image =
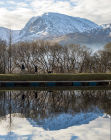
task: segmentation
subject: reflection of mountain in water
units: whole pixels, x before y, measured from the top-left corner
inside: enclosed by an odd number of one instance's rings
[[[0,95],[0,116],[4,116],[4,117],[8,114],[19,113],[23,115],[23,117],[26,117],[31,124],[37,126],[41,126],[45,128],[46,129],[52,129],[50,130],[66,127],[73,125],[78,125],[82,123],[87,123],[92,120],[98,117],[99,116],[103,115],[102,112],[108,114],[110,114],[111,99],[111,91],[105,91],[98,90],[100,91],[16,91],[10,92],[12,91],[1,92]],[[60,124],[60,122],[63,122],[64,125]]]
[[[83,124],[87,124],[91,121],[94,120],[100,116],[103,116],[103,114],[100,110],[95,108],[95,110],[91,112],[83,113],[85,112],[78,113],[74,115],[65,113],[60,114],[56,116],[50,117],[46,119],[45,117],[45,119],[41,119],[37,121],[31,120],[33,119],[28,119],[30,123],[31,123],[33,127],[41,127],[47,130],[58,130],[67,128],[71,126],[74,126]]]

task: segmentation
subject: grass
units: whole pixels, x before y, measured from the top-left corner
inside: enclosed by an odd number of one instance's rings
[[[99,91],[103,90],[107,90],[105,91],[110,90],[111,90],[111,87],[106,87],[103,86],[99,87],[47,87],[49,88],[45,87],[36,87],[38,88],[30,87],[16,87],[12,88],[8,87],[2,88],[0,86],[0,92],[5,91],[18,91],[16,90],[22,91],[20,90],[26,91],[30,91],[28,90],[33,91],[50,91],[48,92],[57,91],[64,91],[69,90],[67,91],[72,90],[72,91],[77,90],[82,90],[83,91],[88,90],[86,91],[91,90],[95,91],[98,90],[96,91],[101,90]]]
[[[89,73],[85,74],[81,73],[83,74],[0,74],[0,81],[87,81],[102,80],[111,80],[111,73],[105,74],[104,73],[90,74]]]

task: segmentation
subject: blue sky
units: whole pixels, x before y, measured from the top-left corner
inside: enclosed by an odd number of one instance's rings
[[[24,27],[24,26],[31,17],[40,15],[47,12],[56,12],[66,14],[72,16],[86,18],[95,22],[98,24],[111,23],[111,0],[0,0],[0,26],[15,29],[20,29]]]

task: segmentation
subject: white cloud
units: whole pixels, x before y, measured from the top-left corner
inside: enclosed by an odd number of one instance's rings
[[[78,5],[73,9],[72,10],[74,14],[75,15],[86,18],[90,19],[94,21],[99,24],[107,23],[111,22],[111,0],[79,0],[78,3]]]
[[[3,5],[5,3],[2,1],[0,1],[0,5]]]
[[[16,2],[11,0],[9,1],[8,2],[8,3],[14,5],[12,4],[16,4]]]
[[[12,26],[12,28],[18,29],[22,28],[25,24],[32,16],[36,16],[41,14],[45,12],[56,12],[78,17],[86,18],[95,22],[99,24],[107,23],[111,23],[111,0],[69,0],[65,1],[57,0],[59,1],[51,0],[23,0],[23,2],[18,1],[14,0],[11,0],[7,2],[15,10],[11,11],[9,10],[7,5],[5,3],[5,7],[2,6],[0,9],[0,26],[3,26],[8,27]],[[0,4],[4,4],[4,2],[0,2]]]
[[[37,15],[45,12],[55,12],[67,14],[66,13],[68,14],[71,9],[71,6],[69,2],[66,1],[62,2],[64,1],[59,1],[55,2],[52,0],[40,0],[42,1],[38,0],[34,0],[31,4],[35,11],[36,16]]]
[[[23,28],[23,27],[28,20],[32,17],[33,13],[30,9],[26,8],[17,8],[16,10],[10,11],[8,9],[4,8],[0,8],[0,22],[1,20],[0,25],[1,26],[15,29],[19,29]]]
[[[28,4],[24,2],[20,2],[16,4],[18,7],[28,7]]]

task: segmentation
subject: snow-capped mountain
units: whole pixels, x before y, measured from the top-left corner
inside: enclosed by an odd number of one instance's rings
[[[105,24],[100,26],[93,22],[89,20],[82,18],[76,17],[72,17],[67,15],[56,13],[51,13],[49,12],[36,17],[32,17],[29,21],[24,27],[24,28],[19,31],[15,30],[12,31],[12,36],[13,42],[24,41],[30,41],[40,39],[56,41],[56,42],[64,44],[68,44],[72,43],[85,45],[89,46],[92,45],[96,47],[97,47],[97,44],[99,44],[99,46],[103,46],[105,44],[109,42],[111,42],[111,24]],[[6,28],[2,28],[1,26],[0,31],[0,38],[4,40],[8,41],[9,39],[10,30]]]
[[[99,28],[101,27],[91,21],[89,21],[89,20],[77,17],[73,17],[61,14],[55,13],[46,13],[40,16],[31,18],[29,21],[20,33],[20,39],[35,38],[50,38],[59,36],[71,33],[84,32],[89,32],[90,30]]]

